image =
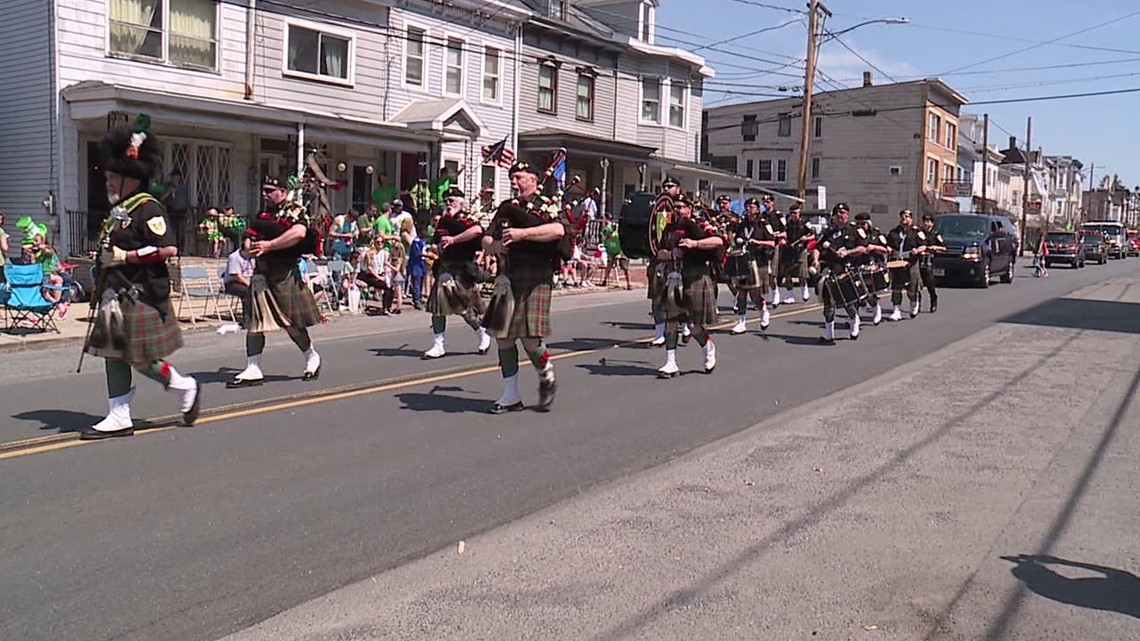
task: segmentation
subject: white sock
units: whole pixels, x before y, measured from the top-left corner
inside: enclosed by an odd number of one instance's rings
[[[519,394],[518,381],[518,373],[509,377],[503,377],[503,391],[497,403],[504,406],[518,403],[521,399]]]

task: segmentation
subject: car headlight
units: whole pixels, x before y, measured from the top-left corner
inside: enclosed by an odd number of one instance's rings
[[[982,256],[982,251],[980,247],[968,247],[963,251],[962,258],[966,260],[979,260]]]

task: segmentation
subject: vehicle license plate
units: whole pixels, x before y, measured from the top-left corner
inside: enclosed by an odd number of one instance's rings
[[[934,268],[933,271],[933,275],[936,277],[941,277],[945,276],[945,270],[942,268]]]

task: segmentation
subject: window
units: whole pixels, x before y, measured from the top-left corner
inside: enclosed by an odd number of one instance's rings
[[[957,133],[957,126],[951,123],[946,123],[946,147],[952,149],[956,149]]]
[[[746,142],[752,142],[756,140],[756,136],[758,132],[757,115],[744,115],[741,124],[741,130],[742,140]]]
[[[594,109],[595,79],[590,73],[579,73],[577,83],[576,118],[580,120],[593,122],[594,118]]]
[[[817,157],[811,159],[811,180],[818,180],[821,175],[821,158]]]
[[[289,73],[317,77],[315,78],[349,81],[349,74],[351,39],[296,25],[290,23],[287,27],[286,68]]]
[[[423,29],[409,26],[406,33],[405,56],[405,84],[423,87],[425,74],[425,49],[424,45],[425,33]]]
[[[483,165],[481,168],[480,183],[480,189],[482,194],[482,190],[489,188],[492,194],[497,193],[497,167],[494,165]]]
[[[943,182],[952,182],[955,180],[956,172],[956,168],[954,165],[946,164],[943,169]]]
[[[641,41],[653,44],[655,11],[653,5],[648,2],[642,2],[639,14],[639,37]]]
[[[822,134],[822,125],[823,119],[820,115],[813,118],[813,138],[821,138]]]
[[[778,128],[778,136],[783,137],[787,137],[791,136],[791,114],[787,113],[779,113]]]
[[[539,68],[538,104],[537,108],[539,112],[554,114],[556,113],[557,76],[557,68],[554,64],[544,63]]]
[[[488,47],[484,52],[482,98],[484,102],[498,103],[500,99],[501,67],[501,55],[500,50]]]
[[[941,121],[940,117],[935,114],[930,114],[928,124],[928,139],[936,143],[940,140],[939,136]]]
[[[678,83],[670,84],[670,95],[669,122],[670,126],[680,128],[685,128],[686,124],[685,119],[686,110],[685,106],[687,91],[687,86]]]
[[[758,167],[758,180],[763,181],[772,181],[772,160],[760,160]]]
[[[462,95],[464,84],[464,42],[454,38],[448,38],[445,53],[445,73],[444,94]]]
[[[286,57],[286,74],[308,76],[318,79],[350,82],[350,72],[351,38],[324,32],[319,30],[290,23],[287,28]]]
[[[746,159],[746,175],[749,179],[754,177],[754,159]]]
[[[217,30],[218,12],[216,0],[121,0],[108,3],[109,49],[112,54],[161,62],[183,67],[210,69],[217,69]]]
[[[641,122],[660,123],[661,81],[656,78],[642,78],[642,97]]]
[[[935,189],[938,181],[938,174],[939,162],[935,159],[928,159],[926,182],[926,187],[929,191]]]
[[[787,181],[787,161],[783,159],[777,160],[776,174],[776,178],[777,182],[783,183]]]

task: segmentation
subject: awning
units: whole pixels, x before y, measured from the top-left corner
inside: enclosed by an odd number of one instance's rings
[[[659,158],[667,170],[682,176],[691,177],[722,185],[727,184],[737,187],[750,187],[752,183],[750,178],[741,176],[706,165],[694,163],[671,161]]]
[[[567,155],[571,157],[575,155],[592,155],[607,158],[611,161],[641,163],[648,163],[656,149],[654,148],[550,128],[545,128],[519,134],[519,143],[520,151],[535,152],[555,152],[563,148],[567,150]]]
[[[463,99],[444,99],[442,100],[420,101],[412,102],[392,118],[392,122],[416,131],[430,131],[463,139],[475,139],[480,137],[485,128],[483,122]]]
[[[395,150],[414,152],[423,151],[426,144],[442,139],[443,133],[412,129],[406,125],[346,115],[283,106],[262,102],[222,100],[193,97],[96,81],[85,81],[63,89],[62,94],[68,104],[71,118],[75,120],[105,119],[112,112],[121,111],[146,113],[155,121],[207,127],[222,130],[232,130],[263,135],[284,136],[296,134],[298,124],[305,124],[309,136],[335,142],[364,142]]]

